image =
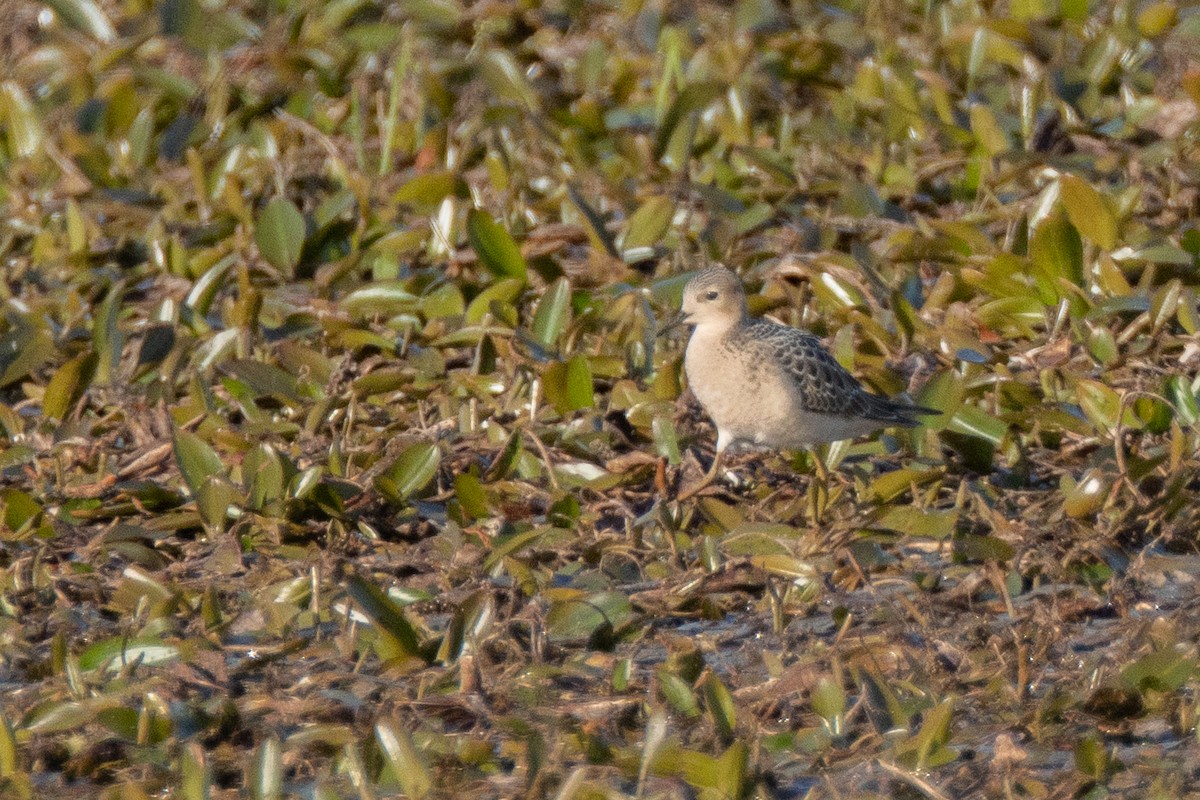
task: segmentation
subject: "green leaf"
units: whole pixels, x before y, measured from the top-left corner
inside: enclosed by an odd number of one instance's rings
[[[284,780],[281,745],[278,737],[271,733],[260,745],[252,762],[251,793],[254,800],[284,800]]]
[[[571,358],[567,363],[567,387],[568,399],[572,409],[591,408],[594,404],[594,391],[593,380],[589,362],[586,356],[580,354]]]
[[[1152,332],[1157,333],[1172,320],[1178,311],[1183,290],[1182,282],[1177,278],[1170,281],[1155,293],[1152,299],[1150,311],[1151,328]]]
[[[385,640],[385,646],[381,651],[382,657],[402,664],[407,661],[423,659],[416,630],[407,620],[401,607],[381,591],[377,586],[358,575],[351,575],[347,581],[347,592],[371,622],[374,627]]]
[[[29,525],[36,523],[43,510],[42,505],[30,495],[16,488],[7,488],[0,491],[0,501],[3,505],[3,522],[8,531],[15,533],[19,533]]]
[[[993,561],[1002,563],[1007,562],[1013,558],[1015,552],[1012,546],[1003,540],[993,536],[967,535],[954,539],[954,548],[956,557],[966,562],[982,562]]]
[[[539,107],[538,94],[527,79],[524,68],[520,65],[510,52],[506,50],[495,49],[486,51],[480,60],[480,73],[488,85],[497,96],[505,100],[510,101],[527,110],[534,111]]]
[[[441,452],[436,444],[422,442],[412,445],[405,450],[387,471],[376,479],[376,487],[390,499],[396,502],[404,502],[415,493],[425,488],[435,476],[441,460]]]
[[[675,674],[664,669],[659,669],[659,684],[665,700],[670,707],[677,713],[687,717],[698,717],[701,713],[701,709],[689,683]]]
[[[29,376],[56,357],[58,353],[53,336],[43,327],[30,324],[17,324],[0,337],[0,387],[12,384]]]
[[[1139,33],[1148,38],[1153,38],[1161,35],[1175,26],[1178,18],[1178,4],[1172,0],[1162,0],[1162,1],[1150,4],[1139,11],[1136,18],[1136,23]]]
[[[911,506],[888,505],[880,509],[876,516],[872,526],[886,529],[910,536],[944,539],[954,533],[960,513],[955,509],[941,510],[927,510]]]
[[[543,385],[546,398],[559,414],[565,414],[578,410],[590,408],[594,405],[594,390],[591,372],[586,356],[580,354],[573,357],[567,362],[554,362],[547,367],[543,374]]]
[[[1060,278],[1081,286],[1083,279],[1083,256],[1081,239],[1075,227],[1059,212],[1048,217],[1034,230],[1029,243],[1030,258],[1035,270],[1048,279],[1056,297],[1061,295],[1055,282]]]
[[[92,332],[92,350],[96,356],[96,370],[93,380],[100,385],[108,385],[112,380],[118,367],[123,347],[123,337],[118,326],[118,320],[121,308],[121,302],[125,292],[123,282],[119,282],[110,287],[104,298],[94,309]]]
[[[43,412],[48,419],[63,420],[79,400],[90,383],[96,371],[97,359],[94,353],[89,351],[70,360],[57,370],[47,385],[43,401]]]
[[[1090,778],[1097,781],[1103,780],[1108,769],[1109,757],[1104,743],[1095,735],[1090,735],[1077,743],[1074,752],[1074,757],[1076,768]]]
[[[861,694],[865,697],[870,719],[874,722],[877,730],[882,733],[899,728],[906,728],[912,715],[901,701],[894,688],[884,677],[869,669],[864,669],[859,672],[858,680]]]
[[[358,319],[369,319],[377,317],[389,318],[414,311],[419,303],[419,298],[408,291],[405,281],[377,281],[352,291],[342,299],[341,306],[348,313]]]
[[[0,84],[0,121],[5,132],[9,152],[21,158],[31,157],[40,150],[44,136],[44,132],[38,115],[27,95],[20,85],[13,81],[5,81]]]
[[[1142,657],[1122,670],[1121,675],[1122,680],[1132,687],[1143,692],[1150,690],[1161,692],[1173,692],[1183,687],[1194,674],[1197,664],[1197,659],[1187,651],[1173,648],[1163,648]]]
[[[901,468],[881,475],[871,482],[866,493],[868,498],[877,502],[889,502],[900,496],[914,486],[918,486],[941,477],[944,471],[937,468],[926,469],[908,468]]]
[[[490,515],[487,498],[481,483],[475,475],[463,472],[456,475],[454,480],[455,486],[455,494],[464,513],[476,519],[486,517]]]
[[[524,282],[527,278],[527,266],[518,246],[510,233],[486,212],[480,209],[470,209],[467,218],[467,234],[470,245],[474,249],[483,265],[493,274],[499,277],[511,278]]]
[[[492,550],[483,563],[483,573],[490,573],[496,565],[505,558],[512,556],[529,546],[553,530],[549,527],[538,527],[499,537],[494,541]]]
[[[1182,422],[1188,425],[1196,425],[1200,420],[1200,400],[1192,389],[1189,381],[1181,375],[1174,375],[1167,379],[1166,394],[1176,409],[1177,415]]]
[[[193,310],[195,318],[202,320],[209,312],[212,303],[222,286],[227,273],[238,261],[238,255],[234,253],[221,259],[206,271],[195,283],[184,301],[185,305]],[[198,324],[193,320],[193,325]]]
[[[917,404],[942,411],[941,415],[924,417],[922,421],[925,426],[936,431],[944,429],[949,423],[962,404],[965,391],[961,375],[956,370],[948,369],[939,372],[927,382],[916,399]]]
[[[457,0],[408,0],[398,9],[404,16],[436,29],[451,29],[457,26],[464,16],[465,12]]]
[[[8,717],[0,711],[0,782],[13,777],[18,769],[17,745],[14,730]]]
[[[946,699],[935,707],[926,711],[919,731],[907,741],[901,744],[897,749],[897,754],[902,762],[917,771],[944,765],[957,758],[957,754],[946,746],[950,738],[953,707],[954,703],[953,699]]]
[[[546,618],[546,631],[551,640],[564,641],[590,640],[600,645],[611,639],[613,632],[632,617],[633,611],[627,596],[617,592],[602,592],[580,598],[570,598],[552,603]]]
[[[569,317],[571,294],[570,285],[566,278],[559,278],[548,288],[539,302],[532,325],[533,338],[546,350],[556,349],[557,342]]]
[[[55,11],[67,25],[102,43],[110,43],[116,39],[116,31],[104,11],[91,0],[44,0],[45,4]]]
[[[520,296],[524,285],[524,281],[510,278],[500,280],[489,286],[477,295],[469,304],[466,311],[465,322],[469,325],[478,325],[482,322],[486,314],[491,313],[496,316],[495,311],[496,307],[511,307]],[[502,320],[504,315],[499,315]]]
[[[96,643],[86,648],[79,656],[79,667],[86,671],[91,671],[104,667],[110,672],[119,672],[127,665],[139,660],[144,665],[168,663],[179,658],[180,654],[179,647],[154,637],[129,638],[122,636],[116,636]]]
[[[983,150],[991,157],[1008,151],[1011,146],[1005,133],[999,124],[993,111],[987,106],[981,103],[976,103],[971,106],[969,113],[972,131]]]
[[[1069,516],[1076,519],[1086,518],[1097,512],[1103,505],[1111,490],[1110,482],[1101,470],[1094,468],[1086,471],[1077,481],[1068,481],[1065,475],[1062,487],[1064,497],[1063,502],[1063,510]]]
[[[653,152],[654,159],[658,160],[663,157],[679,124],[692,113],[699,113],[723,94],[724,86],[719,83],[710,81],[689,84],[677,95],[660,123],[656,137]]]
[[[201,485],[196,494],[197,509],[203,522],[212,530],[223,531],[228,517],[230,506],[237,502],[239,495],[234,486],[222,476],[216,475],[210,475]]]
[[[269,263],[288,277],[292,277],[299,261],[306,234],[304,217],[292,202],[283,197],[276,197],[266,207],[255,222],[254,239],[263,258]]]
[[[846,694],[840,683],[827,676],[821,678],[811,697],[812,710],[828,722],[832,722],[846,711]]]
[[[640,247],[647,247],[657,244],[668,231],[675,213],[675,203],[670,197],[656,194],[645,201],[630,218],[622,244],[622,251],[627,252]]]
[[[457,193],[460,183],[458,178],[452,171],[442,170],[424,173],[416,176],[403,185],[392,197],[393,203],[413,205],[425,209],[433,209],[446,197]]]
[[[682,455],[678,444],[678,440],[673,419],[665,415],[656,415],[652,421],[651,428],[656,452],[661,456],[667,458],[670,465],[678,465],[682,460]]]
[[[1008,432],[1008,427],[1004,422],[992,416],[979,407],[971,405],[962,405],[954,415],[946,429],[952,432],[983,439],[994,446],[999,446]]]
[[[299,405],[303,400],[298,390],[298,381],[294,376],[276,365],[250,359],[236,359],[222,364],[222,370],[232,375],[251,389],[258,398],[270,397],[292,405]]]
[[[68,252],[73,256],[85,255],[88,251],[89,239],[88,223],[77,200],[72,199],[67,202],[66,215],[66,225]]]
[[[211,476],[225,475],[224,465],[219,456],[208,443],[196,435],[184,430],[177,429],[174,434],[173,447],[177,464],[186,484],[193,495],[197,495],[207,479]]]
[[[376,738],[387,764],[399,782],[406,796],[418,800],[429,796],[433,789],[433,779],[428,768],[419,755],[408,732],[397,723],[385,721],[376,723],[375,730]]]
[[[745,742],[738,741],[733,743],[721,756],[714,758],[703,753],[678,748],[673,751],[664,752],[657,765],[660,770],[666,767],[693,787],[699,800],[727,800],[744,797],[746,793],[746,775],[748,760],[748,752]]]
[[[1121,418],[1121,399],[1116,391],[1104,384],[1093,380],[1080,380],[1076,390],[1081,409],[1091,422],[1104,432],[1112,434]]]
[[[210,800],[212,796],[212,772],[207,761],[206,755],[203,745],[196,741],[192,741],[182,748],[180,755],[180,794],[181,800]]]
[[[1116,216],[1110,203],[1103,195],[1087,182],[1073,175],[1063,175],[1060,179],[1060,195],[1070,221],[1080,234],[1106,250],[1111,250],[1117,244],[1118,228]]]
[[[736,707],[732,696],[728,689],[718,677],[715,672],[709,672],[705,678],[702,687],[706,710],[711,718],[719,736],[725,741],[732,741],[736,728]]]

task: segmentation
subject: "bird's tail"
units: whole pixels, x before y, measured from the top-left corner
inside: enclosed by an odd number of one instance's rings
[[[867,417],[890,426],[909,427],[915,427],[922,424],[921,416],[938,415],[944,412],[939,410],[895,400],[875,395],[866,395],[872,399],[867,410]]]

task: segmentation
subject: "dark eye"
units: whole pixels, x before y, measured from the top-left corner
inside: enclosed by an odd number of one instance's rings
[[[717,299],[719,295],[718,291],[713,290],[705,293],[705,299],[709,301],[713,301]]]

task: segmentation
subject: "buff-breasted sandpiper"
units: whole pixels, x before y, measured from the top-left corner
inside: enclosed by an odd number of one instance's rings
[[[749,317],[744,287],[735,273],[719,265],[702,270],[685,286],[680,314],[672,322],[693,327],[683,361],[689,386],[717,428],[716,455],[712,466],[700,483],[679,496],[689,497],[715,480],[723,452],[735,444],[786,450],[811,448],[817,444],[856,438],[886,427],[916,427],[921,415],[940,412],[870,393],[827,350],[818,337],[808,332],[768,320]]]

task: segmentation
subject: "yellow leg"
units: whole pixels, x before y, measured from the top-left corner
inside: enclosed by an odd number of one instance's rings
[[[710,468],[704,476],[697,483],[681,492],[676,499],[679,501],[683,501],[692,497],[702,490],[711,485],[717,478],[722,457],[722,453],[718,451],[714,454],[714,459]]]

